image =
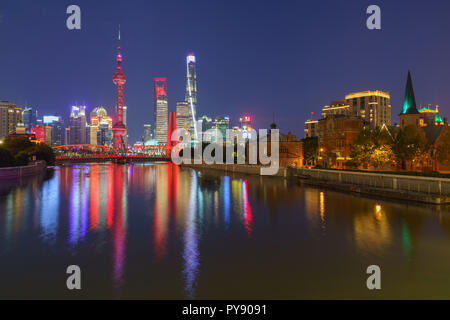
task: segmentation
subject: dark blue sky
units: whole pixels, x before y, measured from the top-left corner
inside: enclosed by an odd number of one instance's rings
[[[394,122],[401,109],[407,70],[411,69],[417,102],[440,104],[443,116],[449,116],[450,30],[450,0],[417,1],[413,0],[380,1],[350,0],[291,1],[203,0],[127,0],[77,0],[68,2],[60,0],[1,0],[0,5],[0,99],[37,107],[41,115],[57,113],[67,118],[71,104],[86,104],[89,110],[103,104],[109,112],[114,112],[115,90],[111,78],[115,68],[118,23],[122,27],[123,66],[127,79],[124,100],[128,108],[128,127],[132,143],[142,135],[144,123],[153,123],[153,97],[152,78],[168,77],[169,110],[174,111],[176,101],[184,99],[185,79],[185,55],[192,50],[197,56],[199,115],[229,115],[234,125],[241,114],[247,113],[253,116],[255,128],[267,128],[272,121],[272,112],[282,132],[292,131],[303,137],[303,123],[312,110],[318,116],[322,107],[352,91],[376,89],[390,91]],[[82,13],[82,30],[70,32],[66,27],[66,7],[71,4],[80,5]],[[371,4],[380,5],[382,12],[382,31],[371,31],[366,28],[366,8]]]

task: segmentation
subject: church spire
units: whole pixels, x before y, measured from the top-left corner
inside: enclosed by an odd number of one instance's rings
[[[413,88],[412,83],[410,71],[408,71],[408,75],[405,93],[405,95],[402,113],[400,114],[418,114],[419,112],[418,113],[415,97]]]

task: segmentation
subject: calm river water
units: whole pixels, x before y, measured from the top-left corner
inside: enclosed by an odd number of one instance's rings
[[[215,171],[197,171],[163,163],[127,164],[102,163],[56,167],[44,177],[36,177],[16,183],[0,181],[0,298],[51,298],[74,299],[82,298],[145,299],[260,299],[356,298],[450,298],[450,208],[374,199],[302,185],[298,182],[271,177],[228,175]],[[66,287],[66,268],[70,265],[79,265],[82,273],[82,290],[70,292]],[[381,291],[369,291],[366,286],[366,267],[380,265],[382,287]]]

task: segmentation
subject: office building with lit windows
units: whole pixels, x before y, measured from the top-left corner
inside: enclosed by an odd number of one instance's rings
[[[345,96],[345,100],[346,104],[350,105],[353,113],[354,114],[362,118],[366,127],[373,128],[384,125],[389,126],[391,125],[391,112],[390,95],[388,92],[378,91],[366,91],[351,93]]]
[[[16,130],[17,124],[22,121],[22,109],[16,106],[16,104],[11,102],[5,101],[0,101],[0,139],[4,138],[10,134],[14,134]]]
[[[86,106],[72,106],[69,122],[70,134],[70,144],[86,144]]]
[[[310,119],[306,121],[305,122],[304,137],[306,138],[317,137],[318,135],[318,120],[314,120]]]
[[[168,123],[168,108],[167,85],[167,78],[154,78],[154,120],[155,132],[154,137],[160,146],[167,143]]]
[[[322,108],[322,118],[324,118],[329,115],[334,115],[339,114],[350,115],[353,111],[353,109],[351,105],[345,100],[338,100],[336,101],[332,101],[329,106],[326,106]]]
[[[104,145],[98,143],[97,136],[98,136],[98,132],[100,129],[100,122],[104,122],[108,123],[108,129],[106,130],[110,130],[112,135],[112,129],[113,121],[111,117],[109,117],[105,108],[101,106],[95,108],[94,109],[90,114],[90,144],[95,145],[99,144],[100,145]],[[109,146],[112,144],[108,144]]]
[[[28,132],[29,133],[32,127],[36,126],[37,123],[38,113],[37,109],[32,107],[27,107],[23,110],[22,117],[22,121],[25,127],[26,132]]]
[[[62,122],[61,117],[57,116],[44,116],[43,118],[43,122],[45,126],[45,139],[47,144],[51,146],[58,146],[62,145]]]
[[[189,109],[189,105],[186,101],[180,101],[176,103],[176,110],[177,128],[180,129],[182,128],[188,130],[190,129],[191,120],[190,115]]]

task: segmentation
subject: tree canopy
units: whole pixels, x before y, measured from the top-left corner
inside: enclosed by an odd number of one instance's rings
[[[387,129],[378,127],[374,129],[365,129],[360,132],[356,140],[351,146],[351,155],[352,161],[349,163],[355,166],[360,166],[367,167],[371,166],[375,168],[383,168],[392,165],[394,162],[394,156],[392,148],[394,142],[393,138]]]
[[[1,146],[2,152],[0,155],[1,159],[0,162],[4,164],[3,166],[22,166],[27,165],[30,160],[44,160],[49,165],[53,165],[55,162],[55,157],[52,149],[48,145],[41,143],[36,144],[32,142],[26,137],[6,137]],[[11,156],[13,160],[11,163]]]

